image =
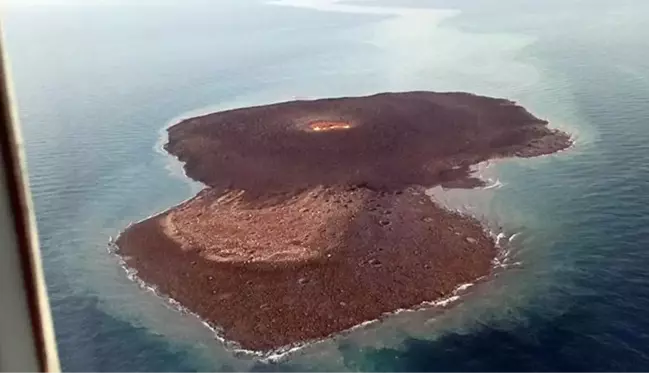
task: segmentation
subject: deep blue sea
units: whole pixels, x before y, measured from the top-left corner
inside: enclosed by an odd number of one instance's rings
[[[2,20],[24,140],[47,281],[62,367],[69,371],[322,370],[425,371],[484,370],[649,370],[649,98],[649,3],[629,0],[390,0],[366,1],[297,0],[270,2],[252,0],[10,0],[4,4]],[[508,266],[476,286],[447,311],[404,313],[304,349],[278,362],[262,361],[228,352],[196,318],[176,311],[163,300],[129,280],[107,248],[109,240],[130,222],[139,220],[192,196],[199,187],[185,179],[177,163],[160,150],[164,127],[185,116],[213,110],[303,98],[355,95],[412,90],[463,91],[515,99],[536,115],[573,134],[577,144],[568,151],[536,159],[499,161],[485,172],[501,186],[486,190],[446,192],[445,201],[512,236]]]

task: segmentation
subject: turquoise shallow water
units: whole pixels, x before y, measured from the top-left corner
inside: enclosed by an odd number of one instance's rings
[[[646,370],[649,363],[649,324],[643,314],[649,303],[649,282],[645,269],[649,264],[649,210],[646,194],[649,189],[649,168],[643,158],[649,154],[649,59],[643,15],[648,6],[627,1],[558,1],[547,2],[431,1],[342,3],[304,2],[269,4],[253,1],[223,1],[218,4],[200,0],[171,2],[105,2],[29,7],[13,4],[5,13],[3,22],[25,142],[47,282],[64,370],[357,370]],[[191,196],[196,189],[158,148],[161,128],[192,112],[301,98],[367,94],[384,90],[462,90],[516,99],[538,115],[575,134],[577,146],[557,156],[499,162],[486,173],[503,184],[499,189],[449,193],[450,202],[513,235],[510,263],[518,263],[476,287],[450,311],[403,314],[306,349],[279,363],[261,362],[226,351],[196,319],[174,311],[165,302],[132,284],[107,250],[107,242],[125,226]]]

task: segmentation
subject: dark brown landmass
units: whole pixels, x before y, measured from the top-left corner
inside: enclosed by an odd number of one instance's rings
[[[195,313],[222,329],[223,336],[247,349],[266,351],[295,343],[321,338],[401,308],[409,308],[450,294],[455,287],[489,273],[497,248],[475,219],[440,208],[423,191],[434,186],[475,187],[482,182],[469,176],[470,166],[495,157],[529,157],[556,152],[572,144],[567,134],[547,128],[547,124],[511,101],[460,93],[409,92],[379,94],[374,96],[290,102],[221,112],[182,121],[168,129],[169,141],[164,148],[185,163],[186,175],[208,186],[195,197],[159,215],[129,227],[116,241],[119,252],[144,281],[151,283]]]

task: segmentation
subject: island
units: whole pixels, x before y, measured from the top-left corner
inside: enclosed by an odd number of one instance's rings
[[[471,176],[471,166],[493,158],[536,156],[556,152],[571,146],[570,136],[549,126],[513,101],[458,92],[443,93],[419,92],[383,93],[370,96],[295,101],[224,111],[188,119],[169,127],[165,149],[184,163],[185,175],[206,185],[196,196],[153,217],[129,226],[116,240],[117,252],[142,281],[148,282],[217,329],[221,337],[243,349],[266,352],[330,336],[399,309],[408,309],[450,295],[457,286],[489,274],[498,248],[476,219],[438,206],[424,191],[435,186],[470,188],[482,185],[482,181]]]

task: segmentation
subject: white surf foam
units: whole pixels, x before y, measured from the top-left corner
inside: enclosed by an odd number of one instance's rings
[[[510,242],[511,243],[516,237],[520,235],[520,232],[518,232],[513,234],[509,237],[508,242]]]
[[[504,186],[504,184],[498,179],[497,178],[494,182],[490,179],[488,180],[492,182],[491,183],[481,188],[484,190],[497,189],[498,189]]]
[[[474,285],[473,283],[464,283],[466,284],[462,284],[455,289],[453,293],[456,294],[466,290]]]
[[[498,233],[495,239],[495,245],[498,246],[500,245],[502,239],[505,238],[505,234],[503,232],[499,232],[501,233]]]

